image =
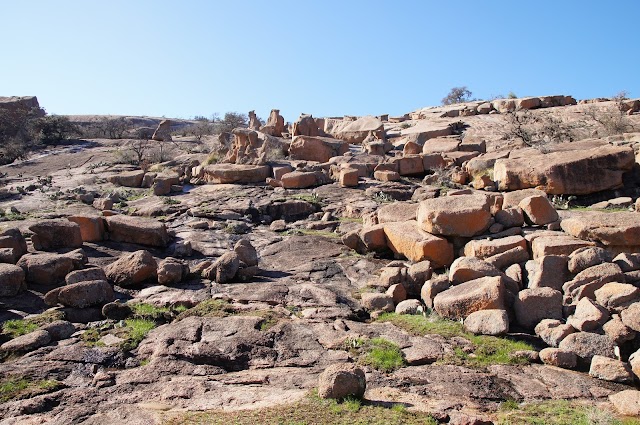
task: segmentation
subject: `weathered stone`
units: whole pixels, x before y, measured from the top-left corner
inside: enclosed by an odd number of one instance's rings
[[[421,314],[423,313],[423,309],[422,305],[419,300],[415,299],[409,299],[399,302],[395,309],[395,314],[406,315],[410,315]]]
[[[168,245],[169,239],[164,223],[151,219],[121,215],[106,217],[107,228],[108,228],[110,240],[164,248]]]
[[[566,256],[548,255],[533,261],[528,261],[525,265],[527,272],[528,284],[528,288],[549,287],[556,290],[561,290],[564,283],[568,277],[567,265],[568,259]]]
[[[600,289],[595,291],[595,299],[600,305],[612,311],[620,311],[640,299],[640,289],[630,284],[619,283],[615,282],[605,283]]]
[[[427,260],[431,261],[434,267],[437,268],[449,265],[453,260],[453,246],[445,239],[423,231],[418,227],[416,221],[408,221],[404,222],[384,223],[384,232],[387,239],[388,247],[395,253],[403,255],[409,260],[417,262]]]
[[[568,369],[574,369],[577,365],[577,356],[574,352],[557,348],[545,348],[539,352],[539,356],[541,361],[545,364]]]
[[[600,242],[605,245],[622,246],[640,246],[640,222],[638,219],[638,214],[634,212],[585,212],[578,213],[562,220],[561,225],[562,229],[567,233],[580,239]]]
[[[563,291],[571,297],[574,302],[579,300],[585,296],[595,300],[595,291],[599,289],[605,284],[611,282],[619,282],[624,281],[625,277],[618,266],[612,263],[603,263],[584,270],[575,276],[573,280],[566,282],[563,286]]]
[[[29,352],[46,345],[51,342],[51,336],[46,330],[37,330],[15,338],[5,343],[0,346],[0,352],[17,353],[22,353]]]
[[[495,267],[484,261],[474,257],[460,257],[451,264],[449,275],[449,280],[455,285],[479,278],[490,276],[502,276],[502,272]]]
[[[473,240],[467,243],[464,248],[464,255],[468,257],[475,257],[483,259],[502,253],[517,247],[520,247],[526,250],[527,246],[526,240],[522,236],[517,235],[494,239],[483,239]]]
[[[322,173],[313,171],[313,172],[294,171],[284,175],[281,180],[282,186],[287,189],[300,189],[312,187],[320,185],[322,181]]]
[[[17,265],[21,267],[25,272],[26,276],[26,281],[30,283],[50,286],[62,282],[67,274],[75,268],[74,261],[70,256],[51,253],[43,253],[41,254],[29,254],[25,255],[18,261]]]
[[[400,174],[396,171],[388,170],[376,170],[374,173],[374,178],[379,181],[386,182],[399,181],[401,178]]]
[[[524,223],[524,215],[522,209],[519,207],[512,207],[510,208],[506,208],[496,212],[495,217],[496,223],[502,224],[505,228],[518,227],[522,227]]]
[[[531,247],[534,259],[549,255],[561,255],[568,256],[577,249],[594,245],[594,243],[585,241],[568,236],[542,236],[534,239],[531,244]]]
[[[519,206],[524,213],[525,220],[528,224],[539,225],[545,225],[557,221],[559,217],[557,212],[546,196],[541,196],[531,196],[523,199],[519,204]]]
[[[386,294],[392,297],[394,304],[397,304],[407,299],[407,293],[404,287],[401,283],[397,283],[392,285],[387,289]]]
[[[604,333],[611,338],[616,345],[620,345],[627,341],[633,340],[636,336],[636,332],[625,325],[622,321],[619,315],[614,314],[610,320],[602,326]]]
[[[632,304],[626,309],[621,312],[621,318],[624,324],[635,331],[640,333],[640,301]]]
[[[27,244],[25,239],[19,229],[15,228],[8,228],[0,231],[0,248],[9,248],[13,249],[13,253],[12,258],[17,260],[27,253]]]
[[[603,249],[598,247],[586,247],[578,249],[570,254],[570,259],[568,265],[568,269],[572,274],[577,274],[590,267],[607,262],[611,262],[611,255]]]
[[[25,278],[25,273],[23,269],[17,265],[0,263],[0,297],[10,297],[15,296],[26,289]]]
[[[607,310],[593,301],[587,298],[583,298],[577,303],[575,313],[567,319],[567,323],[580,331],[588,332],[596,329],[609,320],[609,314]]]
[[[313,161],[323,163],[328,162],[332,157],[344,155],[349,149],[349,144],[345,141],[328,138],[301,136],[296,136],[292,139],[289,151],[292,159],[300,160]]]
[[[85,308],[91,306],[104,304],[113,301],[115,297],[113,289],[109,283],[103,280],[98,280],[94,281],[87,281],[75,283],[54,289],[56,293],[57,302],[67,307],[78,308]]]
[[[559,344],[566,336],[577,331],[570,325],[562,323],[560,320],[554,319],[543,319],[535,326],[535,333],[548,345],[552,347],[558,347]]]
[[[152,140],[169,142],[172,141],[171,130],[171,126],[172,124],[171,120],[163,119],[158,125],[152,136]]]
[[[188,266],[175,258],[167,257],[159,262],[157,270],[158,283],[162,285],[172,285],[180,282],[188,275]]]
[[[501,277],[485,277],[466,282],[448,289],[436,295],[433,301],[435,311],[441,316],[453,319],[466,318],[472,313],[479,310],[504,309],[504,300],[505,286]]]
[[[631,254],[629,253],[621,253],[616,256],[612,261],[619,266],[623,272],[628,272],[640,270],[640,253]]]
[[[509,320],[507,312],[505,310],[497,309],[492,310],[482,310],[471,313],[464,321],[464,327],[466,331],[476,334],[496,336],[506,334],[509,329]]]
[[[518,324],[527,329],[533,329],[542,319],[562,319],[562,293],[551,288],[541,288],[525,289],[519,292],[514,304],[514,310]]]
[[[461,236],[469,237],[483,232],[489,228],[491,216],[489,199],[482,195],[459,195],[428,199],[420,202],[417,215],[419,226],[427,232],[438,235]]]
[[[256,250],[248,239],[241,239],[235,244],[234,249],[235,252],[238,256],[239,260],[247,266],[258,266],[258,255]]]
[[[202,180],[208,183],[218,184],[239,183],[257,183],[264,182],[270,175],[270,167],[266,165],[234,164],[229,164],[223,163],[221,164],[214,164],[205,166],[202,170]]]
[[[85,268],[87,269],[75,270],[69,273],[65,277],[65,281],[67,285],[85,281],[102,280],[107,280],[106,274],[102,268],[98,267]]]
[[[542,187],[545,192],[549,194],[585,195],[609,189],[615,189],[623,186],[622,177],[623,173],[630,171],[634,163],[634,153],[631,147],[602,146],[592,149],[553,152],[548,154],[530,155],[515,159],[497,159],[494,168],[494,179],[499,182],[499,190],[508,191],[529,188]]]
[[[31,239],[35,249],[40,250],[53,250],[63,248],[78,248],[82,246],[83,241],[79,225],[64,219],[56,219],[52,220],[44,220],[28,227],[34,234]]]
[[[106,210],[112,210],[113,208],[113,200],[109,198],[98,198],[94,199],[92,204],[95,209],[103,211]]]
[[[141,187],[142,181],[146,171],[140,170],[135,170],[133,171],[123,172],[116,175],[110,176],[106,179],[110,182],[116,185],[137,188]]]
[[[335,364],[328,366],[320,376],[318,386],[318,395],[322,398],[341,399],[350,396],[359,398],[364,396],[366,388],[366,379],[364,371],[355,365],[346,363],[347,364]]]
[[[119,303],[121,302],[117,300],[116,301],[108,303],[103,306],[101,311],[103,316],[108,319],[113,320],[123,320],[132,315],[133,313],[132,309],[126,304]]]
[[[342,187],[357,187],[359,183],[359,170],[351,168],[341,169],[339,175],[339,182]]]
[[[209,267],[202,272],[202,276],[218,283],[226,283],[232,280],[236,275],[240,266],[240,260],[238,254],[234,252],[227,252],[221,256]]]
[[[445,275],[439,275],[431,278],[425,282],[421,289],[420,296],[425,305],[429,308],[433,308],[433,300],[436,295],[446,290],[450,287],[450,283],[448,277]]]
[[[608,336],[585,332],[578,332],[569,335],[562,340],[559,345],[559,348],[576,353],[585,363],[589,364],[594,355],[599,355],[612,358],[615,357],[613,341]]]
[[[592,359],[589,371],[589,375],[599,379],[613,382],[628,383],[632,383],[634,378],[631,368],[628,364],[616,359],[605,357],[598,355],[594,355]]]
[[[57,320],[53,322],[48,323],[40,327],[41,330],[48,332],[50,336],[53,341],[57,341],[67,339],[71,337],[76,330],[75,326],[71,322],[64,320]]]
[[[634,390],[625,390],[608,396],[609,400],[621,415],[632,416],[636,417],[640,415],[640,391]]]
[[[67,217],[68,220],[75,223],[79,226],[81,237],[83,242],[96,242],[104,240],[105,228],[103,216],[91,216],[75,215]]]
[[[109,281],[116,285],[123,287],[129,287],[143,282],[149,279],[155,279],[157,274],[157,264],[151,253],[145,250],[140,250],[130,254],[122,255],[119,259],[105,267],[104,271]]]
[[[412,220],[416,219],[418,204],[403,202],[394,202],[380,207],[377,211],[378,222],[381,223],[400,222]]]
[[[393,300],[391,296],[387,294],[375,293],[363,293],[361,296],[361,303],[363,307],[370,311],[378,311],[393,312],[395,307]]]

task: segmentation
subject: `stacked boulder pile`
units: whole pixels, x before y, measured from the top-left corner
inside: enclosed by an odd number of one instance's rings
[[[374,315],[383,312],[414,314],[430,310],[445,318],[463,321],[465,329],[475,334],[498,335],[523,332],[536,335],[545,347],[538,355],[544,363],[566,368],[589,369],[591,375],[609,381],[632,382],[634,374],[640,375],[640,306],[640,253],[628,252],[640,242],[640,222],[637,212],[605,213],[567,218],[563,221],[544,193],[532,188],[503,194],[488,193],[456,194],[425,200],[415,204],[397,203],[377,210],[378,222],[345,237],[345,242],[357,248],[389,248],[398,256],[412,261],[394,261],[383,268],[372,292],[362,294],[362,305]],[[626,218],[627,228],[613,229],[602,224],[602,219],[615,224],[617,215]],[[585,228],[590,230],[588,241],[585,236]],[[391,215],[385,209],[398,211]]]
[[[72,323],[86,323],[109,319],[121,320],[123,308],[131,314],[131,309],[122,306],[119,301],[128,299],[127,290],[138,289],[147,284],[176,285],[193,275],[198,279],[204,277],[220,283],[250,279],[258,271],[258,255],[248,240],[239,240],[232,251],[214,262],[208,261],[191,270],[185,261],[162,254],[170,245],[172,237],[162,222],[151,219],[119,215],[105,217],[93,216],[80,220],[76,216],[65,219],[43,220],[29,227],[32,251],[18,228],[4,229],[0,234],[0,296],[20,298],[26,290],[42,295],[44,303],[52,308],[51,312],[66,320],[44,325],[37,330],[4,342],[0,347],[0,353],[25,353],[58,340],[68,338],[76,329]],[[85,242],[101,243],[106,241],[128,245],[128,249],[123,251],[110,263],[100,266],[90,264],[83,248]]]

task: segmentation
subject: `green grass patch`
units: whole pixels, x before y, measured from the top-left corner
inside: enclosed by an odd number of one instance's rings
[[[34,331],[38,329],[38,325],[34,323],[27,321],[23,319],[7,320],[2,326],[2,333],[9,336],[11,338],[15,338],[19,336],[27,334]]]
[[[87,346],[92,347],[99,347],[105,344],[100,341],[102,334],[97,328],[91,328],[86,330],[82,333],[81,338]]]
[[[462,337],[470,341],[474,347],[473,352],[467,352],[457,347],[453,353],[444,358],[440,363],[462,365],[472,367],[483,367],[495,364],[527,364],[528,360],[521,357],[514,356],[515,351],[533,350],[532,346],[524,342],[498,337],[479,335],[475,335],[465,332],[461,323],[441,318],[435,315],[426,317],[419,315],[398,315],[394,313],[385,313],[378,318],[378,322],[389,322],[402,329],[414,335],[421,335],[436,334],[447,338],[456,337]]]
[[[0,382],[0,402],[4,403],[11,400],[26,398],[54,391],[62,387],[64,385],[56,380],[43,380],[33,381],[23,378],[13,377],[4,380]]]
[[[399,346],[392,342],[381,338],[374,338],[364,342],[362,349],[362,354],[359,358],[358,362],[364,365],[368,365],[380,371],[387,373],[394,371],[406,365],[402,352]]]
[[[552,400],[522,405],[512,409],[501,409],[498,413],[498,419],[495,424],[504,425],[623,425],[635,425],[640,424],[640,420],[633,418],[619,418],[613,413],[605,409],[589,406],[582,405],[575,402],[564,400]]]
[[[405,366],[406,362],[399,346],[394,343],[383,338],[378,337],[373,339],[359,338],[348,338],[343,343],[343,348],[357,358],[358,363],[370,366],[380,371],[387,373],[392,372]]]
[[[154,321],[145,319],[125,319],[126,340],[123,342],[121,347],[125,350],[129,351],[135,349],[151,330],[155,328],[156,324]]]
[[[134,318],[141,319],[152,320],[156,321],[165,319],[170,318],[171,314],[171,310],[167,307],[158,307],[151,304],[145,303],[132,303],[128,305],[133,311]]]
[[[286,316],[273,310],[266,309],[256,310],[238,310],[232,305],[225,300],[217,299],[209,299],[201,302],[196,306],[181,313],[177,316],[177,320],[181,320],[191,316],[202,317],[215,317],[244,316],[254,316],[262,318],[259,329],[265,331],[276,325],[282,319],[286,318]]]
[[[266,425],[330,425],[350,425],[354,424],[383,425],[401,424],[412,425],[437,425],[437,420],[425,413],[410,411],[400,404],[396,403],[391,408],[353,398],[348,398],[341,401],[320,399],[317,395],[311,394],[294,404],[267,408],[237,411],[226,411],[220,410],[197,413],[178,414],[167,418],[166,425],[192,425],[196,424],[207,425],[253,425],[257,424]]]
[[[38,315],[29,317],[24,319],[20,319],[8,320],[2,324],[2,334],[6,335],[11,339],[34,331],[41,326],[55,321],[64,319],[64,315],[61,311],[51,310]]]

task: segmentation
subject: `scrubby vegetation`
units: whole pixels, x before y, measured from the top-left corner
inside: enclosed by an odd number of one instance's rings
[[[329,424],[346,425],[359,424],[380,425],[395,424],[418,425],[436,425],[437,421],[427,413],[409,411],[403,403],[394,403],[386,405],[349,398],[342,401],[320,399],[316,394],[310,394],[298,402],[293,404],[262,409],[235,411],[214,411],[167,417],[167,425],[175,425],[182,424],[225,425],[230,423],[240,425],[262,424],[266,425],[295,424],[309,424],[320,425]]]
[[[19,377],[8,377],[0,381],[0,404],[12,400],[26,398],[54,391],[62,387],[63,384],[55,380],[31,380]]]
[[[447,356],[439,363],[462,365],[472,367],[483,367],[495,364],[523,364],[529,361],[525,358],[514,354],[519,351],[533,350],[533,347],[526,343],[505,338],[472,334],[464,331],[461,323],[440,318],[434,315],[426,317],[419,315],[398,315],[394,313],[387,313],[380,316],[379,322],[388,322],[415,335],[424,335],[435,334],[449,338],[454,337],[462,337],[468,340],[472,346],[472,350],[460,347],[456,347],[453,354]]]
[[[521,406],[514,402],[503,403],[501,410],[498,414],[497,424],[502,425],[635,425],[640,424],[640,420],[633,418],[617,418],[613,413],[606,409],[580,404],[566,400],[551,400],[525,404]]]

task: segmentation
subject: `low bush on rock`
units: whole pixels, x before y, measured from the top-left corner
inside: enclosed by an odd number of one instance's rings
[[[127,319],[125,322],[126,338],[121,347],[125,350],[129,351],[135,349],[151,330],[156,327],[156,323],[152,320],[140,319]]]

